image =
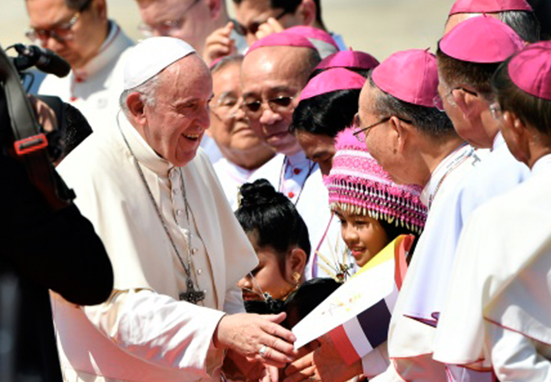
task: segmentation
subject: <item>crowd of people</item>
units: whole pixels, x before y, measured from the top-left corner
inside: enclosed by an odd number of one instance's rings
[[[54,95],[83,112],[93,132],[55,167],[76,196],[75,204],[100,237],[112,266],[112,293],[99,304],[84,306],[53,287],[50,296],[60,369],[64,381],[297,381],[427,381],[432,382],[551,381],[551,112],[551,42],[541,41],[539,20],[526,0],[455,0],[434,53],[416,48],[394,53],[384,60],[347,48],[345,38],[325,28],[320,0],[232,0],[236,19],[231,19],[224,0],[137,0],[144,40],[135,44],[108,14],[106,0],[26,0],[32,42],[57,53],[71,65],[71,73],[63,79],[49,74],[35,83],[38,94]],[[329,333],[296,350],[293,327],[360,270],[373,265],[388,245],[404,251],[407,271],[386,316],[373,308],[363,313],[365,341],[378,338],[366,352],[345,358]]]

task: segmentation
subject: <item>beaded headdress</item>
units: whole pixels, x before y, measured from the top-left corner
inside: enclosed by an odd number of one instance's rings
[[[392,224],[405,227],[414,233],[420,233],[423,229],[427,215],[427,208],[421,203],[420,198],[421,187],[412,185],[396,185],[389,176],[369,153],[364,143],[357,140],[353,135],[353,129],[349,128],[339,133],[336,139],[336,153],[333,160],[333,166],[329,175],[323,179],[329,192],[329,202],[332,209],[339,209],[348,213],[366,216]]]

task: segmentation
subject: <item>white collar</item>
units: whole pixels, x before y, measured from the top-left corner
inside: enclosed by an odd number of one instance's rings
[[[494,138],[492,146],[492,151],[496,150],[496,149],[506,143],[501,132],[499,130],[498,132]]]
[[[239,181],[243,181],[244,182],[248,180],[251,175],[255,170],[249,170],[241,167],[230,161],[226,158],[222,158],[218,161],[220,162],[219,166],[223,167],[223,169],[227,172],[229,176]]]
[[[430,204],[447,174],[452,171],[468,156],[473,152],[473,148],[466,143],[463,144],[454,149],[450,154],[443,159],[432,173],[420,196],[421,203],[430,208]]]
[[[531,171],[532,175],[537,175],[546,173],[548,175],[551,170],[551,154],[548,154],[543,156],[536,161],[532,167]]]
[[[175,166],[161,157],[154,151],[121,111],[117,116],[117,122],[119,125],[138,162],[151,170],[161,177],[167,177],[169,171]]]
[[[84,67],[76,69],[73,72],[74,77],[82,79],[84,81],[97,73],[105,67],[110,62],[120,56],[122,50],[129,46],[129,40],[116,23],[110,20],[109,21],[109,32],[107,37],[99,49],[98,52]]]

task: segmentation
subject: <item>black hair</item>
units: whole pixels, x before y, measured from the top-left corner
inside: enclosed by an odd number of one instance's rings
[[[491,84],[491,78],[500,63],[492,63],[486,64],[469,62],[456,59],[446,54],[438,47],[436,55],[437,56],[439,72],[446,84],[452,88],[461,84],[466,84],[472,87],[477,92],[490,101],[492,97]]]
[[[280,9],[284,10],[288,13],[295,13],[302,1],[303,0],[269,0],[270,8],[273,9]],[[316,20],[320,25],[324,26],[321,14],[321,0],[313,0],[316,6]],[[244,0],[233,0],[234,4],[240,5]]]
[[[515,114],[524,124],[532,127],[549,139],[551,136],[551,101],[534,96],[525,92],[516,86],[511,80],[508,69],[508,64],[512,58],[508,58],[497,70],[492,78],[492,86],[502,111],[509,111]]]
[[[294,326],[311,312],[337,289],[342,285],[342,284],[331,278],[315,278],[305,282],[286,299],[284,303],[283,310],[287,313],[287,317],[281,325],[289,329]]]
[[[286,257],[289,250],[297,247],[303,250],[309,256],[311,249],[307,227],[294,205],[285,195],[276,191],[266,179],[260,179],[252,183],[245,183],[240,190],[241,198],[239,207],[235,213],[237,219],[249,237],[256,241],[256,245],[261,248],[270,247],[278,254],[280,271],[284,274]]]
[[[541,37],[541,28],[535,12],[530,12],[517,10],[515,11],[510,11],[498,12],[498,19],[513,29],[520,37],[524,41],[531,43],[540,41]]]
[[[375,113],[383,117],[392,116],[394,115],[403,119],[411,122],[413,126],[435,141],[441,141],[458,136],[450,119],[445,113],[440,111],[435,107],[428,107],[417,105],[402,101],[380,90],[373,105]],[[377,88],[370,74],[368,79],[372,88]]]
[[[321,134],[329,136],[333,138],[341,131],[351,126],[354,116],[358,110],[358,102],[361,89],[349,89],[347,90],[340,90],[323,94],[310,98],[301,101],[295,109],[293,113],[293,119],[289,129],[293,133],[298,131],[302,131],[314,134]]]
[[[72,10],[83,11],[90,7],[91,3],[92,4],[93,0],[65,0],[65,3],[68,8]]]

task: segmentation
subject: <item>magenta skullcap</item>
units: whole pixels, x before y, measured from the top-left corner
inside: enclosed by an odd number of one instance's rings
[[[316,47],[305,37],[298,34],[290,33],[286,33],[285,32],[274,33],[267,36],[257,41],[251,46],[247,52],[248,55],[253,51],[263,47],[274,47],[278,46],[297,47],[303,47],[312,49],[316,51]]]
[[[435,55],[425,50],[413,49],[411,50],[401,51],[393,54],[373,70],[372,75],[373,81],[378,88],[383,91],[402,101],[417,105],[434,108],[433,100],[437,94],[438,80],[438,75],[436,59]]]
[[[320,62],[315,69],[319,69],[323,70],[333,68],[363,69],[368,70],[372,69],[379,65],[379,61],[368,53],[350,50],[348,51],[343,51],[337,52],[327,57]]]
[[[300,97],[300,101],[314,97],[323,94],[339,90],[356,89],[361,89],[366,81],[366,78],[359,74],[343,68],[336,68],[327,70],[317,75],[310,80],[302,91]]]
[[[533,10],[526,0],[457,0],[452,7],[449,13],[449,16],[460,13],[494,13],[506,11],[522,11],[533,12]]]
[[[328,189],[330,205],[332,209],[338,208],[348,213],[367,216],[377,220],[383,220],[390,224],[401,225],[416,233],[421,233],[424,227],[427,215],[427,208],[421,203],[420,198],[421,187],[413,185],[399,185],[393,182],[391,178],[368,152],[364,142],[360,142],[353,135],[353,128],[348,128],[337,135],[335,148],[336,152],[333,161],[333,165],[329,175],[324,177],[324,183]]]
[[[440,40],[439,47],[442,52],[451,57],[458,60],[475,63],[499,63],[505,61],[508,57],[522,49],[526,45],[515,31],[507,25],[493,17],[485,16],[475,17],[466,20],[456,26]]]
[[[529,45],[523,50],[511,59],[508,65],[508,73],[513,83],[519,88],[530,95],[547,100],[551,100],[551,42],[545,41]]]

